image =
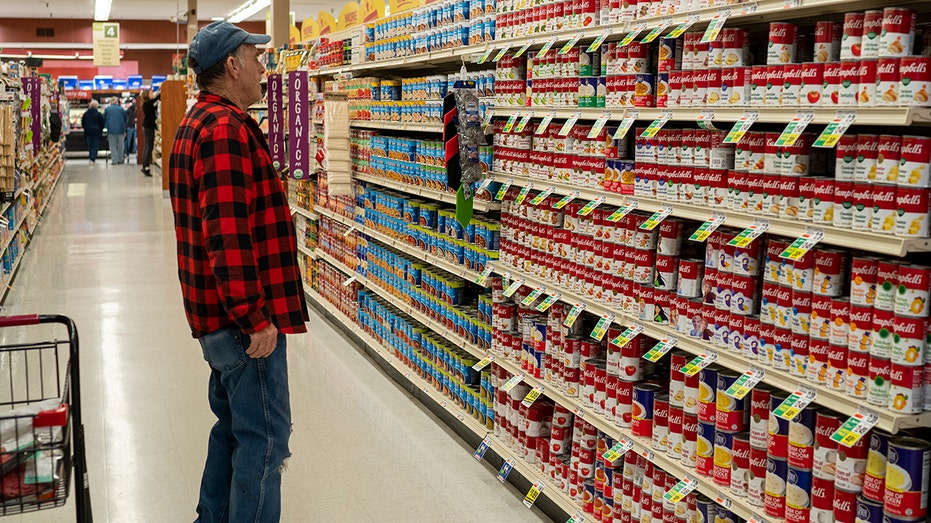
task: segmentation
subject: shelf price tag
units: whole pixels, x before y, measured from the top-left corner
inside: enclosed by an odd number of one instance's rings
[[[814,118],[814,111],[807,110],[797,112],[795,117],[790,121],[782,132],[777,140],[776,145],[788,147],[793,145],[797,140],[808,125]]]
[[[579,191],[572,191],[571,193],[565,196],[561,199],[555,204],[554,204],[553,208],[558,210],[563,208],[569,203],[575,199],[580,195]]]
[[[644,331],[644,327],[641,325],[636,323],[628,327],[612,340],[609,342],[619,348],[623,348]]]
[[[490,446],[489,439],[487,435],[480,443],[479,445],[473,453],[473,458],[477,461],[481,461]]]
[[[578,33],[572,37],[569,41],[565,43],[558,53],[560,55],[564,55],[568,53],[578,42],[583,36],[582,33]]]
[[[719,130],[714,126],[713,121],[715,115],[714,110],[703,110],[701,114],[698,118],[696,124],[701,128],[707,130]]]
[[[801,0],[785,0],[783,8],[786,9],[798,7],[801,5]]]
[[[532,199],[530,201],[530,205],[538,205],[541,203],[555,191],[555,186],[549,186],[538,194]]]
[[[577,214],[580,216],[587,216],[593,212],[595,208],[602,204],[607,199],[603,194],[595,199],[589,202],[579,210]]]
[[[859,408],[857,412],[838,428],[830,437],[831,440],[851,448],[855,444],[873,427],[879,422],[879,416],[875,413],[866,409]]]
[[[792,393],[779,405],[773,411],[775,415],[786,420],[790,421],[796,417],[799,413],[815,399],[817,394],[814,389],[801,384],[798,390]]]
[[[755,13],[759,7],[757,2],[749,2],[751,3],[744,4],[740,13],[741,16],[744,16]]]
[[[505,392],[509,392],[511,390],[519,383],[523,380],[523,374],[519,373],[510,378],[509,380],[502,385],[501,390]]]
[[[591,129],[587,135],[588,139],[593,139],[598,137],[598,136],[604,128],[606,124],[611,117],[611,113],[605,113],[597,119],[594,123]]]
[[[561,297],[561,293],[557,292],[546,297],[541,303],[537,305],[536,310],[540,312],[545,312]]]
[[[586,306],[584,303],[577,303],[572,306],[564,321],[563,325],[567,327],[571,327],[576,321],[581,313],[585,310]]]
[[[754,366],[750,366],[748,370],[743,373],[724,393],[736,399],[743,399],[763,378],[765,374],[764,370]]]
[[[537,298],[545,292],[546,288],[544,287],[537,287],[530,292],[522,301],[523,306],[530,306],[530,304],[534,303]]]
[[[487,127],[490,123],[494,115],[492,111],[488,110],[484,112],[482,121],[482,125],[481,123],[483,129]]]
[[[524,284],[524,280],[519,278],[511,283],[504,291],[503,294],[506,297],[510,297]]]
[[[499,62],[504,56],[510,48],[510,45],[505,45],[505,47],[504,47],[498,51],[498,52],[492,60],[495,63]]]
[[[502,483],[504,483],[512,470],[516,462],[515,458],[512,457],[507,459],[501,467],[497,475],[497,479]]]
[[[590,334],[591,337],[599,341],[603,339],[609,327],[614,320],[616,315],[608,313],[601,316],[593,330]]]
[[[559,136],[567,136],[581,116],[581,112],[576,112],[566,121],[558,133]]]
[[[692,15],[687,19],[671,31],[665,38],[679,38],[683,34],[693,25],[701,19],[701,15]]]
[[[667,217],[672,214],[673,210],[672,206],[668,205],[664,205],[639,226],[640,230],[652,231]]]
[[[813,144],[814,147],[825,148],[831,148],[835,146],[843,135],[856,119],[856,111],[838,111],[834,120],[829,123]]]
[[[484,64],[490,56],[493,51],[493,47],[488,47],[479,57],[477,61],[478,64]]]
[[[603,454],[602,458],[609,463],[613,463],[622,457],[633,448],[633,442],[624,438],[620,438],[618,442]]]
[[[729,241],[727,245],[735,246],[739,248],[744,248],[768,230],[769,225],[768,221],[762,220],[754,220],[754,223],[745,229],[740,233]]]
[[[718,227],[724,223],[726,216],[722,213],[712,213],[711,218],[703,223],[689,238],[692,241],[704,242]]]
[[[672,24],[672,19],[668,17],[662,19],[660,25],[652,29],[641,41],[641,43],[649,43],[653,41],[667,28]]]
[[[528,195],[529,191],[533,189],[533,182],[528,182],[520,191],[515,201],[516,205],[521,205],[524,201]]]
[[[543,482],[538,480],[530,489],[523,500],[523,504],[529,509],[531,508],[541,492],[545,489],[545,485]]]
[[[542,58],[546,56],[546,55],[557,41],[558,37],[552,37],[546,41],[541,49],[537,52],[536,58]]]
[[[729,509],[733,506],[732,500],[726,497],[719,494],[713,499],[717,504]]]
[[[523,405],[529,408],[544,392],[544,387],[541,385],[536,385],[531,389],[523,399],[522,402]]]
[[[701,38],[700,43],[706,43],[716,41],[720,33],[726,22],[727,18],[731,15],[732,12],[730,8],[721,10],[715,17],[713,17]]]
[[[625,114],[624,118],[622,119],[616,132],[614,133],[613,138],[617,140],[624,138],[633,124],[639,116],[639,111],[632,111],[628,110]]]
[[[489,276],[490,276],[494,269],[491,265],[488,265],[477,278],[475,282],[479,285],[484,286]]]
[[[580,509],[575,512],[576,513],[565,522],[567,523],[584,523],[585,521],[584,515],[581,509]]]
[[[645,458],[649,461],[653,461],[655,459],[655,455],[651,450],[647,449],[644,449],[637,453],[639,454],[639,455]]]
[[[744,111],[743,115],[733,126],[723,141],[726,144],[735,144],[741,140],[743,136],[747,133],[752,126],[758,119],[760,115],[758,110],[751,110],[747,111]]]
[[[597,51],[603,43],[604,41],[611,33],[610,31],[605,31],[598,36],[588,47],[585,51],[589,53]]]
[[[637,208],[639,204],[639,200],[633,199],[629,199],[615,211],[610,215],[608,216],[607,220],[615,223],[621,220],[625,216]]]
[[[698,487],[698,480],[690,475],[686,475],[686,477],[682,479],[672,487],[669,491],[664,494],[663,499],[672,503],[677,503],[686,497],[687,495]]]
[[[355,231],[355,225],[350,225],[349,227],[343,234],[344,237],[347,237]]]
[[[628,45],[633,42],[636,37],[647,27],[647,23],[642,22],[637,24],[636,24],[620,42],[618,45],[620,47],[624,47]]]
[[[520,48],[518,50],[513,56],[514,58],[518,58],[524,54],[535,42],[535,41],[536,40],[532,39],[527,42]]]
[[[491,178],[485,178],[482,182],[477,188],[475,192],[476,193],[480,193],[486,190],[494,180]]]
[[[483,358],[478,362],[472,366],[472,370],[480,371],[486,367],[495,360],[494,355],[490,355]]]
[[[504,125],[503,132],[510,133],[514,126],[517,120],[521,113],[520,112],[516,112],[510,116]]]
[[[658,361],[674,347],[677,343],[677,338],[673,337],[667,337],[660,340],[647,352],[642,357],[647,360],[654,363]]]
[[[691,377],[698,373],[701,370],[717,360],[718,355],[714,352],[702,352],[692,360],[684,366],[682,367],[681,372],[687,376]]]
[[[497,192],[495,196],[495,200],[502,200],[514,182],[513,178],[509,178],[501,186]]]
[[[808,252],[819,242],[824,238],[824,229],[813,227],[807,227],[805,232],[784,250],[779,257],[795,261],[800,259]]]
[[[353,283],[355,280],[356,282],[356,276],[351,276],[342,283],[342,286],[346,287]]]
[[[530,112],[522,116],[521,120],[517,124],[514,131],[516,133],[521,133],[526,127],[532,118],[534,113]]]
[[[641,134],[640,137],[645,138],[650,138],[654,137],[671,118],[673,113],[670,111],[663,111],[660,117],[652,122]]]
[[[551,111],[545,116],[537,127],[534,133],[535,135],[539,135],[543,133],[548,127],[555,116],[555,112]]]

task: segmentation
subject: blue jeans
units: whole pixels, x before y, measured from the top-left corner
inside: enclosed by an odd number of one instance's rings
[[[211,366],[208,396],[211,409],[218,418],[211,430],[198,505],[196,523],[231,522],[276,522],[280,520],[281,476],[286,458],[290,456],[289,443],[291,424],[285,334],[279,334],[276,350],[268,358],[254,359],[245,354],[251,339],[236,326],[222,328],[199,339],[205,359]]]
[[[127,129],[125,141],[125,154],[127,155],[132,154],[136,152],[136,127],[128,127]]]
[[[88,146],[89,160],[92,161],[96,161],[101,141],[101,136],[97,135],[87,134],[86,133],[85,138]]]

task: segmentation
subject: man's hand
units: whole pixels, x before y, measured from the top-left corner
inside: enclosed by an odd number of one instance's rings
[[[277,346],[277,340],[278,330],[273,324],[269,323],[269,325],[263,330],[250,335],[251,340],[250,345],[246,352],[251,358],[263,358],[272,354]]]

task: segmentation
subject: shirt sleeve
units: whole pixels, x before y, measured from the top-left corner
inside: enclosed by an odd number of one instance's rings
[[[196,152],[195,178],[199,178],[198,198],[202,212],[203,230],[211,269],[216,281],[221,301],[228,315],[245,333],[250,334],[263,330],[270,322],[265,306],[264,292],[253,247],[252,220],[255,193],[252,162],[249,150],[247,131],[243,126],[232,124],[213,126]]]

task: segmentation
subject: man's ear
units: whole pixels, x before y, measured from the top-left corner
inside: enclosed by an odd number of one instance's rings
[[[237,78],[239,73],[239,66],[238,61],[234,55],[230,55],[226,57],[225,66],[229,75],[233,78]]]

